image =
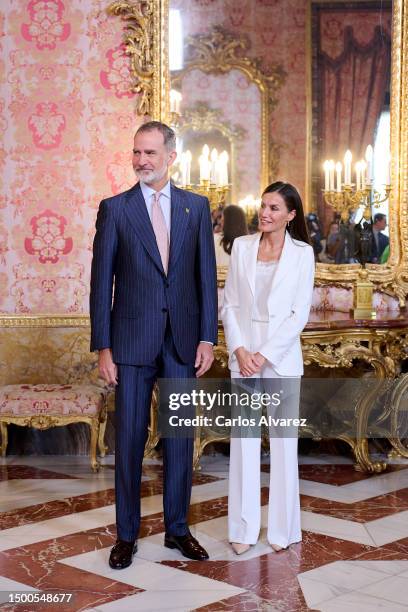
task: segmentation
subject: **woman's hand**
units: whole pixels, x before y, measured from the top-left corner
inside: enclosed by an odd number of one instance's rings
[[[258,371],[260,371],[265,364],[267,360],[266,359],[261,353],[257,352],[258,353],[253,354],[253,359],[259,368]]]
[[[258,365],[257,361],[255,359],[255,354],[249,351],[243,347],[239,347],[235,352],[238,361],[240,372],[243,377],[247,377],[259,372],[262,366]]]

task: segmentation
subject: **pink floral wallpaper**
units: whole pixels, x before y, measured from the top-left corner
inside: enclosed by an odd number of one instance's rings
[[[0,267],[0,313],[87,313],[92,242],[97,208],[101,199],[129,188],[134,182],[131,160],[132,136],[140,121],[135,115],[136,99],[129,91],[130,77],[128,58],[124,55],[121,20],[105,13],[110,0],[0,0]],[[304,193],[306,138],[306,86],[305,43],[306,1],[296,0],[171,0],[171,7],[181,9],[188,17],[185,33],[206,32],[216,24],[248,36],[251,44],[250,55],[261,58],[266,68],[272,61],[282,65],[287,74],[284,86],[280,89],[278,105],[270,118],[274,139],[280,148],[279,178],[290,180]],[[250,174],[256,175],[260,170],[248,152]],[[249,87],[243,87],[242,99],[254,105]],[[320,295],[319,302],[333,303],[332,294]],[[252,132],[258,128],[255,122],[246,125]],[[344,294],[344,305],[348,308],[350,296]]]
[[[122,43],[122,24],[120,19],[106,16],[106,8],[109,3],[103,0],[2,0],[0,8],[0,65],[2,86],[0,96],[0,313],[87,313],[89,278],[94,225],[98,204],[102,198],[130,187],[135,182],[130,160],[133,133],[139,122],[134,113],[135,96],[129,92],[130,75],[128,58],[124,55]]]

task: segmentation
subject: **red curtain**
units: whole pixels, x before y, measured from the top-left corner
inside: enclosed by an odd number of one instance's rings
[[[371,41],[366,44],[359,43],[355,38],[352,25],[344,28],[344,46],[341,54],[334,58],[322,51],[322,40],[318,60],[318,77],[320,94],[318,123],[320,148],[320,160],[331,159],[343,162],[344,153],[348,148],[352,151],[355,161],[364,157],[365,150],[368,144],[373,144],[373,138],[390,80],[391,52],[391,38],[381,27],[376,27]],[[333,216],[333,208],[324,204],[323,199],[319,198],[318,215],[325,232]]]

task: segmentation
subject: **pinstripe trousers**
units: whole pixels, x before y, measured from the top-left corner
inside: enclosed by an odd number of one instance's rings
[[[116,432],[115,453],[115,479],[117,538],[127,541],[137,540],[140,524],[140,494],[142,466],[145,445],[147,438],[153,386],[157,378],[182,378],[195,377],[194,363],[185,364],[180,361],[174,345],[170,326],[168,321],[164,341],[159,354],[151,364],[139,366],[118,364],[118,383],[116,390],[115,428]],[[193,439],[169,439],[162,439],[163,463],[163,498],[165,530],[167,534],[180,536],[188,533],[187,516],[191,497],[193,452]]]

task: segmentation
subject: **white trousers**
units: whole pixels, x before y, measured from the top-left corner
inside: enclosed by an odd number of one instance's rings
[[[249,544],[255,544],[259,536],[261,524],[260,477],[260,452],[261,438],[231,437],[230,446],[228,517],[228,533],[230,542]],[[297,449],[298,437],[270,437],[270,475],[267,538],[269,543],[285,548],[292,543],[301,541],[300,506]],[[292,404],[289,411],[293,417],[295,411],[297,417],[299,406],[300,378],[290,378]],[[256,377],[266,379],[281,378],[270,365],[266,365]],[[239,372],[231,372],[231,378],[241,378]]]

